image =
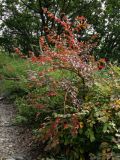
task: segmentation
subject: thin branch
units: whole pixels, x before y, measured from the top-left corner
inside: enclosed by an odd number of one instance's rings
[[[35,13],[39,13],[38,10],[33,9],[33,8],[22,0],[20,1],[29,9],[35,12]]]
[[[67,94],[68,96],[67,90],[64,97],[64,115],[65,113],[66,102],[67,100]]]

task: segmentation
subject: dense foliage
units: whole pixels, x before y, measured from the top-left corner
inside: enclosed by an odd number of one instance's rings
[[[37,142],[43,145],[44,152],[48,153],[56,159],[77,160],[90,160],[97,159],[103,160],[117,157],[115,153],[120,151],[120,146],[118,138],[120,137],[120,81],[120,68],[116,64],[112,64],[106,60],[119,60],[119,10],[119,1],[107,0],[95,1],[77,0],[73,1],[53,0],[48,1],[37,0],[33,1],[25,0],[2,0],[1,6],[2,22],[1,26],[2,34],[0,43],[7,51],[11,52],[15,51],[17,55],[11,53],[12,63],[9,62],[9,58],[4,59],[4,55],[0,55],[0,79],[3,80],[4,87],[0,88],[1,92],[10,90],[9,95],[13,95],[19,113],[16,119],[16,123],[23,123],[28,124],[34,128],[34,135]],[[78,16],[80,14],[83,16]]]

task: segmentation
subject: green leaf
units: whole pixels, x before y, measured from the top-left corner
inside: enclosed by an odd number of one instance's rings
[[[105,123],[103,127],[103,131],[104,133],[108,132],[108,130],[109,124],[107,123]]]
[[[95,141],[95,138],[94,133],[92,129],[93,128],[89,128],[86,133],[87,137],[90,138],[90,141],[93,142]]]

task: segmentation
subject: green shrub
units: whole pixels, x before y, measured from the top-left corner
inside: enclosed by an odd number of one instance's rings
[[[32,107],[32,106],[27,104],[25,100],[22,98],[17,98],[15,102],[18,112],[18,115],[16,117],[15,123],[22,124],[33,125],[35,122],[35,118],[37,111],[38,110]]]
[[[48,152],[52,150],[54,152],[50,152],[55,158],[63,155],[68,159],[75,160],[80,158],[89,160],[90,156],[105,157],[104,152],[107,156],[114,152],[119,152],[119,143],[117,143],[117,135],[119,138],[120,116],[120,82],[119,80],[120,68],[112,64],[107,70],[97,71],[93,75],[94,79],[92,85],[88,86],[85,90],[85,94],[84,101],[81,101],[80,107],[76,107],[73,100],[82,100],[83,96],[81,90],[83,91],[81,80],[76,76],[74,74],[70,74],[69,71],[65,72],[62,70],[49,74],[49,73],[42,77],[37,77],[37,81],[28,81],[28,86],[29,90],[28,95],[23,98],[25,105],[25,107],[22,103],[20,98],[19,103],[20,108],[19,112],[22,117],[18,117],[19,121],[27,121],[23,118],[27,118],[28,122],[32,120],[34,123],[35,130],[36,138],[46,144],[47,144],[44,150]],[[64,79],[66,86],[69,81],[72,83],[68,83],[69,90],[70,91],[66,92],[65,86],[59,86]],[[67,75],[67,83],[64,77],[65,75]],[[71,97],[71,93],[75,93],[73,97]],[[32,108],[32,109],[28,107],[29,104]],[[109,151],[109,153],[106,152]]]

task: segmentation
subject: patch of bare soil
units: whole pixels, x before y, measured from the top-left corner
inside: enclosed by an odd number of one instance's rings
[[[8,103],[3,101],[0,101],[0,160],[37,160],[33,158],[31,154],[32,148],[32,131],[29,129],[25,127],[19,126],[14,125],[13,121],[15,118],[16,114],[16,110],[14,106],[14,105]]]

